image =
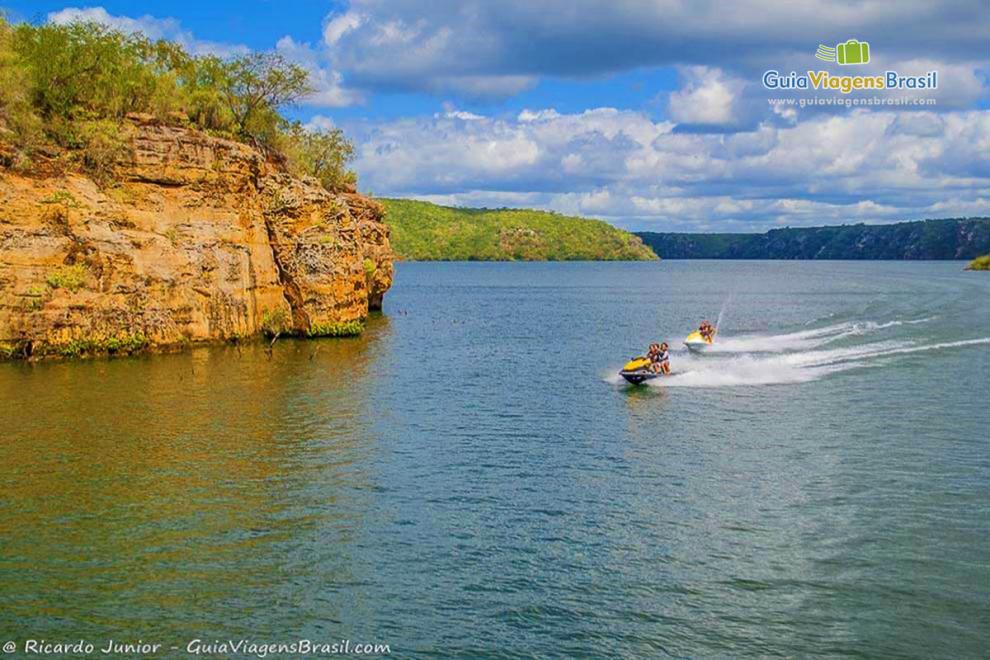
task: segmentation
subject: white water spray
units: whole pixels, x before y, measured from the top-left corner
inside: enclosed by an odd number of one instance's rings
[[[674,376],[649,381],[649,385],[655,387],[695,387],[708,388],[798,383],[816,380],[829,375],[860,368],[879,367],[900,356],[990,345],[990,337],[938,342],[927,341],[917,336],[898,338],[895,328],[929,323],[933,318],[900,319],[881,322],[867,321],[849,321],[801,331],[777,334],[757,334],[732,337],[719,336],[711,350],[700,356],[687,353],[679,354],[674,359]],[[718,317],[721,324],[726,304]]]

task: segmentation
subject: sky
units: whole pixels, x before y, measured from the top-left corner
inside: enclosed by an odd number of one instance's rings
[[[359,188],[378,196],[412,197],[450,205],[539,208],[604,219],[629,230],[754,232],[779,227],[990,215],[990,7],[983,1],[703,0],[341,0],[337,3],[248,0],[105,2],[98,4],[0,0],[9,20],[31,22],[89,20],[178,41],[194,52],[233,56],[251,51],[276,51],[309,69],[316,91],[286,113],[316,130],[340,126],[355,143]],[[767,70],[789,72],[826,71],[833,76],[937,73],[937,90],[769,90],[762,84]],[[820,44],[832,48],[852,38],[870,43],[870,62],[844,65],[815,58]],[[862,105],[834,105],[853,98]]]

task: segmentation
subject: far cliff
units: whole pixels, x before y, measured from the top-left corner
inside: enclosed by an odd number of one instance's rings
[[[536,210],[447,207],[421,201],[402,199],[380,199],[387,212],[386,221],[392,230],[392,244],[398,258],[409,260],[551,261],[574,260],[656,260],[657,256],[635,236],[601,221]]]

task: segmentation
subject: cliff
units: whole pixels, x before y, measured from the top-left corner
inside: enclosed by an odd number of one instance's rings
[[[414,260],[522,260],[529,261],[582,260],[656,260],[656,256],[639,238],[602,221],[528,209],[496,209],[445,207],[422,201],[401,199],[381,199],[387,211],[386,219],[392,230],[394,248],[400,258]]]
[[[961,218],[957,219],[936,219],[880,225],[852,225],[774,229],[762,234],[705,234],[641,232],[636,235],[665,259],[759,259],[940,260],[969,259],[990,251],[990,218]]]
[[[369,310],[379,308],[392,279],[391,248],[381,205],[357,193],[329,193],[313,179],[294,179],[252,147],[182,127],[164,125],[144,116],[131,116],[123,127],[127,148],[113,163],[112,184],[100,183],[84,173],[70,153],[48,152],[23,173],[0,168],[0,357],[32,357],[130,351],[283,332],[305,335],[342,335],[358,333]]]

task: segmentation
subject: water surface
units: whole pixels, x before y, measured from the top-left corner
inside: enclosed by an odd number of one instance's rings
[[[663,262],[626,264],[400,264],[384,310],[360,340],[278,341],[270,360],[260,344],[199,348],[184,354],[79,362],[0,365],[0,636],[13,639],[150,639],[183,646],[191,638],[283,641],[301,638],[387,642],[400,656],[803,655],[982,655],[990,642],[990,447],[987,391],[990,368],[990,278],[953,263],[746,262]],[[614,375],[625,360],[663,338],[672,343],[675,377],[651,387],[630,388]],[[724,313],[717,352],[697,359],[676,348],[696,322]]]

